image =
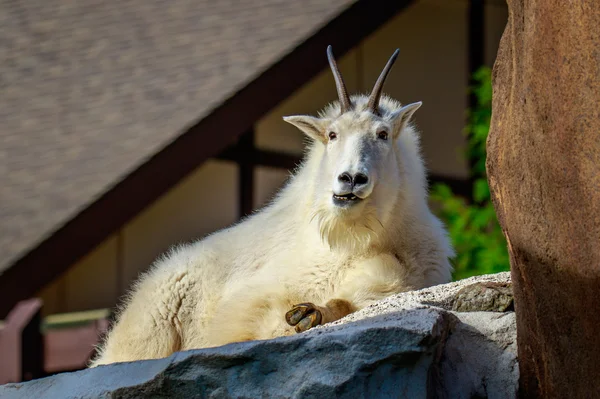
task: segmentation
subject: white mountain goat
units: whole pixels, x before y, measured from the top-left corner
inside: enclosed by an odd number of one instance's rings
[[[305,160],[271,204],[239,223],[191,244],[175,248],[159,260],[136,283],[92,366],[108,363],[165,357],[177,351],[215,346],[238,341],[273,338],[307,330],[314,326],[334,321],[389,295],[449,282],[452,270],[449,260],[454,254],[442,224],[430,211],[427,201],[426,177],[417,132],[408,122],[421,102],[405,105],[381,95],[384,82],[398,54],[397,49],[381,73],[369,97],[362,95],[349,97],[329,46],[327,52],[340,100],[328,106],[318,117],[292,116],[283,118],[312,138]]]

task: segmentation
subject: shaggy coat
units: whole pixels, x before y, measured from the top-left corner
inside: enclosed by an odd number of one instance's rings
[[[386,167],[393,178],[379,181],[367,205],[361,208],[360,217],[340,217],[323,198],[331,198],[331,186],[322,179],[327,146],[319,140],[311,140],[304,160],[284,187],[269,205],[235,225],[212,234],[196,242],[174,248],[160,259],[138,280],[122,306],[116,322],[92,365],[165,357],[177,351],[216,346],[238,341],[265,339],[293,334],[315,325],[335,320],[392,294],[450,282],[452,269],[449,260],[453,252],[444,228],[428,207],[425,168],[420,152],[418,135],[414,127],[404,121],[399,125],[392,119],[402,105],[384,95],[379,104],[381,121],[397,125]],[[368,97],[360,95],[352,98],[355,110],[349,123],[364,123],[367,130],[373,116],[364,116]],[[340,105],[336,101],[320,115],[321,120],[340,119]],[[310,311],[312,306],[320,312],[314,312],[294,329],[293,325]]]

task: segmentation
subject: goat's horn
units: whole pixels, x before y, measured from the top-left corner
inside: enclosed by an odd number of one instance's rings
[[[399,49],[396,49],[395,51],[388,61],[375,84],[370,95],[368,105],[368,109],[375,114],[379,115],[379,102],[382,92],[383,86],[389,72],[397,57],[399,53]]]
[[[332,70],[334,77],[341,106],[341,112],[342,114],[350,110],[352,106],[342,77],[340,72],[338,68],[332,52],[332,47],[330,44],[327,48],[327,55],[331,70]]]

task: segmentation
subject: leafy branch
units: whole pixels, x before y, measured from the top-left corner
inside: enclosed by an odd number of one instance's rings
[[[472,197],[468,200],[453,193],[449,186],[440,183],[433,185],[430,196],[438,209],[437,213],[445,223],[457,254],[453,261],[455,270],[454,275],[455,280],[481,274],[494,273],[509,270],[509,260],[505,239],[498,223],[492,203],[485,170],[486,154],[486,142],[489,131],[492,99],[491,70],[483,66],[473,76],[475,84],[471,89],[477,99],[475,107],[468,112],[469,120],[465,130],[468,141],[465,155],[471,166],[470,174],[473,181]]]

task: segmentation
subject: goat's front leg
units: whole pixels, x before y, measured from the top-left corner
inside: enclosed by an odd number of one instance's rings
[[[293,306],[291,310],[286,313],[285,319],[288,324],[294,326],[297,332],[305,331],[317,325],[335,321],[392,294],[409,290],[415,282],[411,281],[409,270],[405,265],[401,265],[397,258],[390,254],[380,254],[356,263],[354,268],[348,273],[336,291],[335,298],[331,300],[324,306],[317,306],[311,303],[303,303]]]
[[[296,332],[302,332],[318,325],[327,323],[338,320],[356,310],[354,306],[347,300],[343,299],[332,299],[323,306],[318,306],[312,303],[302,303],[293,306],[291,310],[286,313],[285,318],[288,324],[295,327]]]

